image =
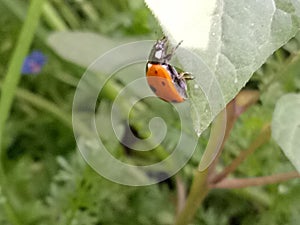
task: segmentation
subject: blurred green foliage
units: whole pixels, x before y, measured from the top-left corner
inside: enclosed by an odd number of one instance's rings
[[[24,225],[35,224],[45,225],[60,224],[64,225],[79,224],[99,225],[104,224],[158,224],[167,225],[173,223],[176,206],[176,192],[174,179],[170,179],[169,184],[165,183],[144,187],[127,187],[106,180],[94,172],[83,160],[77,151],[72,129],[32,101],[17,97],[14,102],[11,114],[6,126],[3,146],[6,150],[6,159],[3,163],[9,180],[9,188],[13,194],[12,199],[19,217]],[[61,30],[81,30],[97,32],[110,37],[125,38],[130,37],[156,39],[161,31],[153,16],[141,0],[82,1],[66,0],[51,0],[48,7],[45,11],[32,48],[41,50],[48,58],[48,62],[39,76],[23,76],[19,87],[54,104],[71,118],[71,110],[74,91],[84,69],[65,61],[53,53],[46,44],[46,36],[51,32]],[[300,201],[300,189],[299,180],[293,180],[283,184],[229,191],[215,190],[210,193],[198,213],[194,224],[216,225],[243,224],[295,225],[299,223]],[[285,71],[292,59],[298,57],[300,36],[296,36],[287,45],[275,52],[260,70],[256,72],[246,88],[262,90],[260,101],[241,116],[235,125],[222,157],[221,165],[227,164],[253,141],[258,132],[265,124],[270,122],[275,103],[279,96],[287,92],[300,91],[300,75],[297,70]],[[28,6],[28,1],[18,0],[0,0],[0,82],[2,81],[24,17]],[[277,146],[272,142],[260,148],[239,167],[234,175],[241,177],[267,175],[292,170],[291,165]],[[201,155],[199,150],[179,174],[188,186]],[[140,114],[130,121],[146,133],[148,125],[143,124],[144,117]],[[6,198],[0,193],[0,225],[10,225],[5,214],[1,207]],[[209,132],[205,132],[199,140],[199,149],[203,149],[207,142]],[[141,160],[154,160],[146,153]],[[171,144],[173,140],[165,140]]]

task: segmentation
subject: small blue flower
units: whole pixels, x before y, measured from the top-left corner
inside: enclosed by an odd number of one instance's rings
[[[26,75],[31,74],[39,74],[42,68],[45,64],[47,60],[46,56],[41,52],[39,51],[34,51],[26,57],[23,64],[22,70],[22,74]]]

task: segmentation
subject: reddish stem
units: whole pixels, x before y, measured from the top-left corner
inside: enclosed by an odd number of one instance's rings
[[[176,178],[176,185],[177,189],[176,187],[177,193],[177,203],[176,205],[177,207],[176,212],[177,210],[177,215],[183,210],[186,200],[186,188],[184,183],[179,175],[177,175]]]
[[[269,141],[270,135],[270,127],[271,126],[267,125],[261,131],[259,135],[251,144],[247,150],[243,151],[241,151],[237,158],[234,159],[231,164],[224,168],[223,171],[211,178],[210,183],[217,183],[222,180],[235,170],[244,160],[258,148],[264,144],[268,141]]]
[[[242,188],[254,186],[260,186],[269,184],[273,184],[289,180],[296,178],[300,178],[300,174],[298,172],[294,171],[292,172],[284,173],[267,176],[250,178],[234,179],[225,179],[218,183],[209,185],[212,188],[221,188],[225,189]]]
[[[210,183],[213,178],[214,180],[215,172],[215,168],[218,163],[219,159],[224,148],[225,142],[226,142],[235,123],[239,116],[244,112],[252,105],[256,103],[259,98],[259,93],[258,91],[248,90],[243,90],[229,103],[227,104],[226,109],[227,121],[225,133],[223,140],[223,142],[217,155],[214,161],[210,167],[209,175],[208,179]]]

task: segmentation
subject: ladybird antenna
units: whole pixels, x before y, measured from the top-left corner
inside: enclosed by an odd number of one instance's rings
[[[167,54],[165,58],[168,60],[170,60],[175,53],[175,52],[182,43],[183,41],[182,39],[172,50],[168,55]]]
[[[174,53],[182,43],[183,41],[182,39],[176,46],[173,50]]]

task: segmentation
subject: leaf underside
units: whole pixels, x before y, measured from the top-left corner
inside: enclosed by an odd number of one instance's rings
[[[197,79],[189,84],[189,91],[192,115],[194,122],[194,127],[198,134],[202,132],[225,106],[228,102],[234,98],[237,94],[245,85],[252,75],[267,59],[272,53],[283,45],[296,34],[299,28],[300,16],[300,5],[299,1],[279,0],[240,1],[230,0],[223,1],[217,0],[213,3],[208,1],[179,1],[167,0],[160,2],[158,8],[156,0],[145,0],[147,4],[160,23],[164,31],[174,43],[183,40],[182,46],[196,54],[203,61],[199,64],[191,63],[193,59],[187,54],[176,54],[181,64],[187,71],[192,72]],[[160,10],[168,6],[172,5],[172,10]],[[207,43],[204,36],[208,35]]]
[[[300,171],[300,148],[299,150],[300,142],[300,94],[287,94],[280,98],[277,103],[275,109],[273,116],[272,125],[272,136],[282,149],[285,154],[295,167],[299,173]]]

